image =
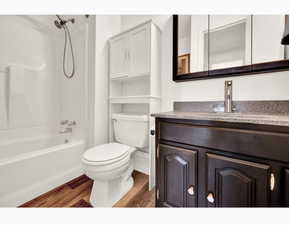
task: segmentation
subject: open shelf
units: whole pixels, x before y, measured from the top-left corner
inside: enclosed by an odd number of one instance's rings
[[[129,103],[139,104],[144,103],[150,103],[151,98],[152,99],[156,99],[159,100],[160,98],[159,96],[141,95],[137,96],[112,96],[108,99],[110,99],[110,103],[124,104]]]
[[[127,76],[129,75],[125,76],[115,77],[110,78],[111,81],[123,81],[136,80],[148,78],[150,77],[150,74],[148,73],[144,73],[146,74],[140,74],[132,76]]]

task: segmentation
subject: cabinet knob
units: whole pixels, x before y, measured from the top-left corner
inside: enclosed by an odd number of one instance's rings
[[[194,186],[190,186],[187,191],[189,195],[194,195],[195,194],[194,191]]]
[[[270,176],[270,190],[273,191],[275,187],[275,178],[274,173],[271,173]]]
[[[213,193],[209,193],[207,197],[208,202],[213,203],[214,203],[214,197]]]

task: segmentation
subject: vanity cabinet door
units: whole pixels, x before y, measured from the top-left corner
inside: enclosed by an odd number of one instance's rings
[[[130,70],[130,76],[148,75],[150,71],[150,32],[149,25],[145,25],[138,28],[130,32],[130,48],[129,52]]]
[[[157,205],[163,207],[197,207],[197,151],[189,150],[177,147],[175,147],[159,144],[158,154],[158,174],[157,181],[158,179],[157,192]]]
[[[264,207],[269,206],[270,200],[270,167],[269,165],[246,161],[228,157],[208,153],[206,154],[207,166],[207,207]]]
[[[111,40],[110,43],[110,77],[113,78],[117,78],[127,76],[129,75],[129,60],[128,56],[129,48],[128,44],[129,42],[129,38],[127,34],[125,34]]]
[[[284,172],[284,182],[283,193],[284,205],[285,207],[289,207],[289,169],[285,169]]]

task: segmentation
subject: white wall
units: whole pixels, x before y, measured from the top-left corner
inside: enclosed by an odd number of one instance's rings
[[[94,91],[94,118],[91,118],[94,124],[93,141],[92,145],[96,145],[106,143],[108,142],[108,39],[112,36],[120,32],[120,16],[96,16],[95,19],[95,69],[94,82],[93,80],[95,90]]]
[[[187,82],[181,83],[176,83],[172,81],[172,19],[171,15],[125,15],[121,17],[121,30],[127,29],[140,23],[151,19],[159,26],[162,31],[162,70],[161,74],[162,86],[162,111],[172,110],[173,105],[173,101],[216,101],[214,100],[222,101],[224,97],[223,88],[224,90],[224,81],[229,79],[233,81],[234,88],[233,89],[234,100],[289,100],[289,72],[268,73],[263,75],[254,75],[230,78],[222,78]]]

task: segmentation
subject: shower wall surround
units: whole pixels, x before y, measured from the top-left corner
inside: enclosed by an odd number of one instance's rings
[[[0,41],[0,149],[2,143],[14,141],[19,139],[53,135],[57,135],[60,128],[58,123],[64,119],[68,119],[77,121],[77,133],[83,137],[85,109],[85,70],[86,30],[88,27],[84,17],[78,16],[76,24],[71,29],[72,40],[76,58],[76,72],[75,79],[67,80],[64,76],[62,71],[63,37],[64,34],[62,30],[57,29],[54,25],[55,16],[38,16],[1,16],[0,23],[1,32]],[[69,67],[72,59],[68,58],[68,65]],[[77,107],[76,102],[80,103]]]
[[[9,121],[8,126],[9,129],[13,129],[29,127],[40,126],[44,126],[53,120],[53,104],[50,103],[51,97],[49,94],[50,90],[47,88],[46,84],[53,83],[49,79],[49,74],[45,73],[45,66],[38,68],[29,68],[19,65],[13,65],[9,67],[7,73],[8,83],[7,81],[8,90],[6,93],[7,103],[8,101],[7,108]]]

